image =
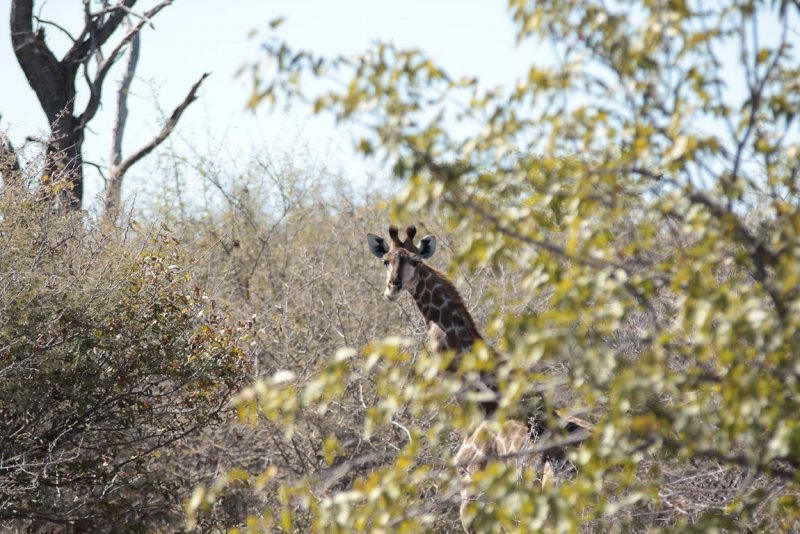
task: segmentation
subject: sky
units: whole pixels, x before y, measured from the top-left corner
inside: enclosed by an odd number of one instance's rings
[[[170,141],[178,152],[187,151],[189,143],[199,146],[223,142],[231,157],[244,157],[253,151],[265,149],[277,153],[303,145],[318,157],[317,165],[345,174],[356,186],[367,184],[367,176],[385,174],[377,163],[355,156],[352,130],[334,124],[331,117],[313,116],[303,107],[260,109],[254,113],[244,108],[252,90],[248,76],[235,77],[241,67],[265,58],[259,46],[270,37],[269,22],[281,16],[286,20],[275,32],[292,47],[329,56],[361,53],[379,40],[405,48],[418,47],[436,60],[452,77],[476,76],[489,86],[512,84],[541,53],[532,41],[517,47],[514,27],[507,13],[505,0],[336,0],[177,0],[153,19],[155,28],[146,27],[142,35],[141,55],[129,101],[130,109],[122,157],[149,141],[162,125],[155,101],[168,116],[204,72],[211,72],[199,92],[200,99],[188,107]],[[0,115],[0,127],[18,147],[26,137],[47,132],[47,121],[13,54],[7,20],[12,0],[0,0],[0,13],[6,14],[0,27]],[[84,146],[85,159],[103,165],[108,159],[114,93],[121,70],[119,64],[108,76],[103,93],[103,107],[91,124]],[[54,21],[75,35],[83,25],[81,0],[52,0],[34,3],[42,19]],[[131,195],[148,176],[148,158],[135,165],[126,177],[123,196]],[[71,42],[55,27],[46,26],[49,47],[61,58]],[[86,166],[87,200],[102,192],[102,180],[93,168]],[[158,2],[140,0],[135,9],[144,11]],[[88,92],[80,88],[76,109],[81,110]]]
[[[213,147],[224,147],[224,161],[244,161],[250,153],[261,152],[277,157],[286,152],[310,153],[313,166],[346,176],[356,188],[369,188],[373,179],[388,176],[388,169],[355,153],[356,125],[336,125],[331,115],[314,116],[299,103],[290,109],[261,107],[255,112],[246,109],[252,86],[249,74],[236,77],[241,68],[266,58],[260,44],[277,36],[292,48],[330,57],[362,53],[379,41],[405,48],[418,48],[434,59],[453,78],[476,77],[486,86],[514,86],[517,79],[526,75],[531,64],[552,64],[548,48],[531,39],[517,45],[515,28],[507,12],[507,0],[176,0],[154,18],[154,26],[143,29],[140,60],[129,100],[130,109],[123,148],[123,158],[151,140],[169,115],[204,72],[211,72],[198,93],[200,98],[186,110],[177,128],[161,149],[171,148],[179,155],[213,153]],[[12,0],[0,0],[0,13],[5,13],[0,28],[0,129],[19,147],[28,136],[47,135],[47,120],[13,53],[7,20]],[[103,108],[89,125],[84,146],[85,160],[102,165],[108,161],[114,94],[122,67],[122,60],[109,75],[103,89]],[[35,8],[42,19],[54,21],[75,35],[83,25],[82,0],[35,0]],[[131,168],[124,180],[123,198],[131,196],[155,182],[150,177],[157,156],[155,152]],[[86,165],[86,205],[102,194],[103,182],[96,169]],[[72,43],[55,27],[45,26],[50,47],[60,58]],[[718,51],[725,63],[735,66],[738,62],[736,46]],[[740,105],[745,89],[739,82],[729,84],[729,92]],[[764,42],[778,38],[776,28],[764,27],[758,30]],[[800,23],[792,13],[793,43],[800,46]],[[76,109],[82,110],[89,92],[80,83]],[[138,0],[136,9],[142,12],[157,4],[157,0]],[[740,67],[732,67],[727,74],[733,79],[741,80]],[[286,20],[274,31],[269,29],[269,22],[281,17]]]

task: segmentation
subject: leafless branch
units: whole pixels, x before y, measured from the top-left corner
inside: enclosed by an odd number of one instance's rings
[[[112,133],[111,148],[109,160],[109,166],[112,167],[119,165],[122,160],[121,148],[123,135],[128,112],[127,102],[130,86],[134,77],[136,67],[138,63],[141,36],[138,32],[131,41],[128,53],[128,58],[125,70],[118,86],[117,95],[116,117],[112,127]],[[130,25],[130,23],[126,21],[126,24]]]
[[[42,19],[37,16],[34,16],[34,19],[41,24],[45,24],[50,25],[58,29],[65,34],[74,42],[75,38],[70,34],[70,32],[63,27],[56,23],[51,21]]]
[[[85,18],[85,23],[83,28],[70,49],[62,59],[62,63],[66,65],[71,65],[79,63],[83,61],[94,52],[96,48],[102,46],[110,37],[114,33],[125,16],[125,12],[120,10],[113,13],[107,18],[93,17],[89,10],[88,2],[84,6]],[[128,7],[133,6],[137,0],[122,0],[119,4]],[[86,39],[86,35],[91,35],[90,39]]]
[[[347,476],[352,470],[362,465],[380,460],[384,460],[396,456],[390,452],[383,453],[375,452],[369,452],[345,462],[340,465],[320,473],[321,482],[313,491],[315,495],[322,495],[343,478]]]
[[[167,6],[171,5],[173,0],[165,0],[152,9],[146,12],[144,17],[133,26],[117,45],[108,55],[108,57],[99,64],[94,81],[90,84],[91,96],[84,111],[76,120],[81,127],[86,125],[94,116],[99,108],[101,93],[101,88],[107,74],[117,59],[122,48],[132,40],[146,23],[150,19]]]
[[[93,167],[98,171],[105,183],[107,181],[105,175],[103,171],[104,167],[96,163],[90,161],[84,160],[84,163]]]
[[[96,17],[119,10],[126,12],[128,14],[143,20],[148,23],[153,27],[153,23],[148,14],[144,13],[139,13],[133,10],[129,7],[123,4],[119,4],[117,5],[108,7],[96,12],[92,12],[92,16]]]
[[[211,73],[205,73],[193,86],[184,100],[174,111],[160,132],[152,141],[112,168],[110,174],[105,197],[105,211],[110,214],[119,204],[121,193],[121,186],[122,178],[129,168],[152,151],[164,141],[174,129],[183,113],[190,104],[196,100],[196,93],[201,84]]]
[[[713,459],[727,464],[731,464],[746,468],[753,468],[755,459],[742,454],[728,454],[712,449],[698,449],[692,451],[692,456],[700,458]],[[775,466],[755,466],[760,472],[790,481],[795,480],[797,473],[797,469],[786,469]],[[684,443],[678,440],[670,439],[664,439],[663,444],[669,447],[677,449],[683,447]],[[789,459],[782,459],[788,463],[796,463]]]

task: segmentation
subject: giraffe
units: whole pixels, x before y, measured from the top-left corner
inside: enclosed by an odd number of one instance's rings
[[[436,355],[451,351],[458,353],[469,351],[477,341],[483,341],[473,318],[456,288],[442,272],[426,264],[423,260],[430,258],[436,251],[436,240],[434,236],[425,236],[415,245],[416,226],[407,227],[405,241],[401,241],[396,226],[389,227],[390,242],[375,234],[367,234],[369,250],[382,261],[387,270],[387,278],[384,296],[391,301],[398,300],[404,291],[408,291],[426,322],[431,345]],[[522,452],[532,444],[532,433],[544,430],[541,426],[531,430],[526,424],[513,420],[504,421],[499,429],[488,420],[498,407],[496,383],[491,375],[482,374],[481,384],[493,392],[492,398],[478,402],[485,415],[485,420],[471,433],[467,435],[455,456],[456,464],[462,468],[462,482],[460,516],[465,532],[472,532],[467,511],[468,503],[475,498],[469,485],[474,474],[484,468],[492,457],[512,455]],[[523,468],[541,465],[540,483],[544,487],[554,475],[553,464],[554,456],[542,458],[535,454],[519,454],[517,464]],[[569,431],[581,429],[591,432],[595,428],[591,424],[575,417],[566,417],[565,428]],[[452,359],[447,371],[456,371],[458,359]]]

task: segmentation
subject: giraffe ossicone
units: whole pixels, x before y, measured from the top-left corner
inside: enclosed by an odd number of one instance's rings
[[[386,286],[383,293],[389,300],[396,301],[404,291],[408,291],[426,322],[432,348],[436,354],[452,351],[459,353],[471,350],[477,341],[483,341],[472,316],[456,288],[442,272],[426,264],[423,260],[430,258],[436,251],[436,238],[428,235],[415,244],[416,226],[406,228],[406,240],[400,240],[398,227],[390,226],[389,241],[375,234],[367,234],[367,240],[370,251],[381,260],[387,271]],[[541,465],[540,482],[544,486],[554,473],[551,461],[536,454],[525,454],[525,450],[532,445],[532,429],[519,421],[509,420],[499,424],[488,420],[497,408],[497,387],[493,377],[482,375],[481,379],[495,394],[494,398],[479,403],[487,419],[465,438],[455,457],[457,463],[462,469],[462,487],[461,520],[466,531],[471,532],[468,503],[475,499],[470,484],[474,474],[485,467],[491,458],[517,455],[519,465],[523,467]],[[577,418],[570,417],[565,420],[568,428],[593,431],[593,425]],[[448,371],[456,372],[457,358],[451,361]]]

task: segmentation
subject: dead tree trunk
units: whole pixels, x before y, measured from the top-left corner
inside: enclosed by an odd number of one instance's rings
[[[133,80],[138,62],[140,46],[140,34],[137,34],[132,40],[128,52],[125,71],[124,71],[117,90],[116,112],[114,122],[112,126],[112,134],[109,164],[111,168],[117,167],[122,161],[122,144],[124,131],[128,113],[128,108],[127,104],[130,87]]]

